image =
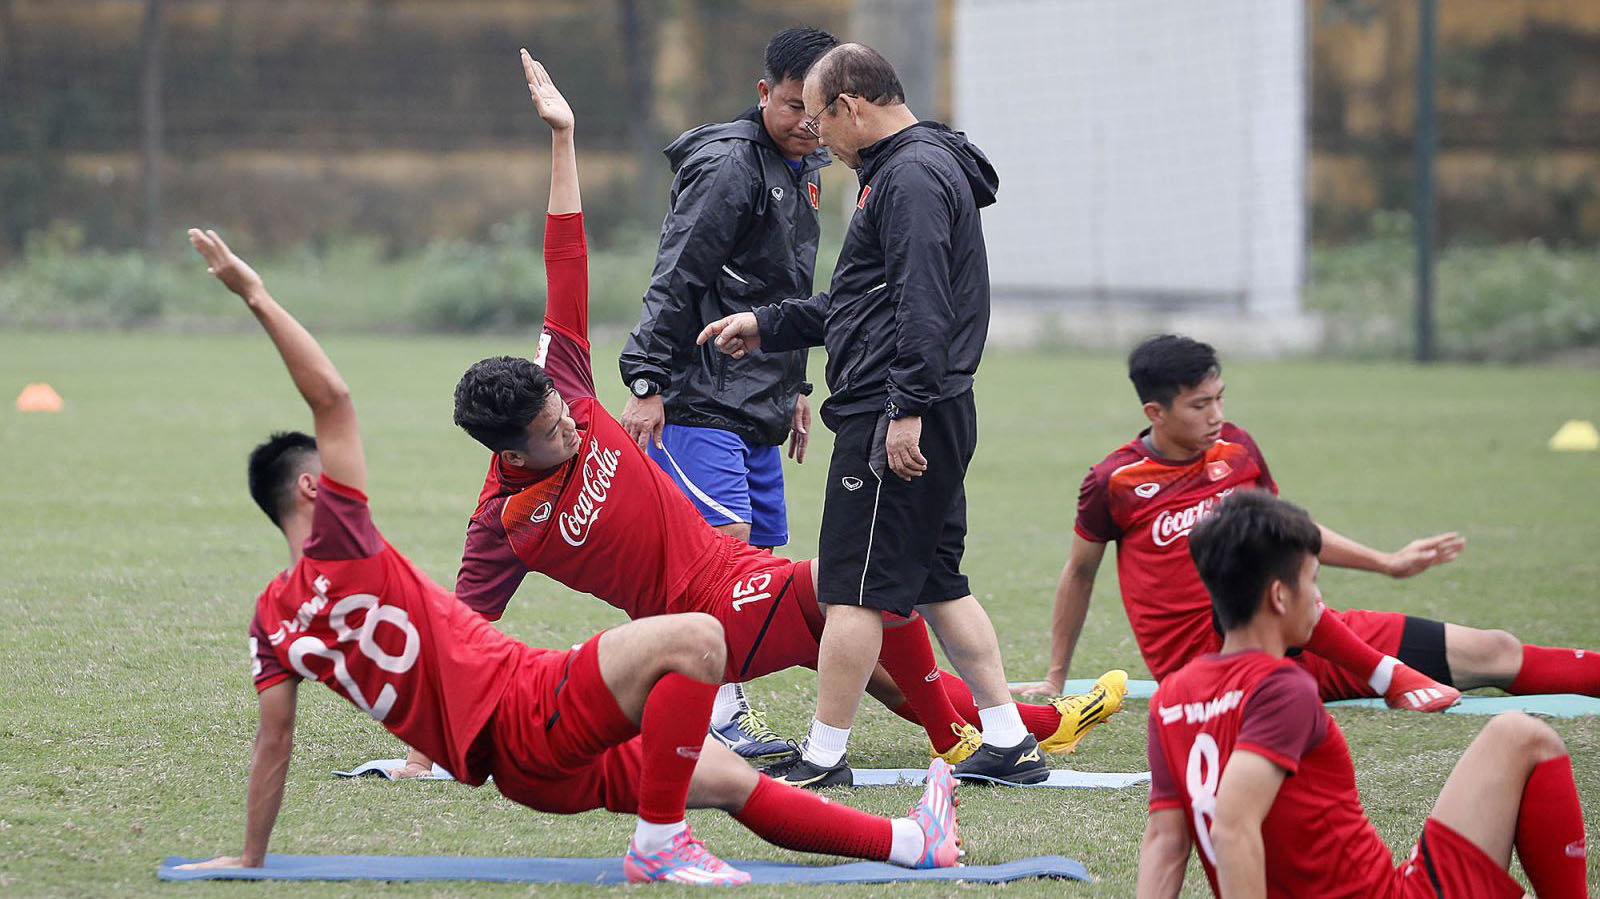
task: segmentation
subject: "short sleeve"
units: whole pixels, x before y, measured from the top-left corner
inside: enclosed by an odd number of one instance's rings
[[[1238,442],[1242,443],[1250,456],[1259,467],[1258,486],[1276,496],[1279,492],[1263,454],[1251,435],[1242,429],[1235,428],[1235,436]]]
[[[518,589],[528,570],[511,545],[500,519],[501,500],[491,500],[483,505],[468,525],[462,560],[456,581],[455,590],[458,599],[489,620],[499,620],[510,599]]]
[[[249,629],[249,647],[251,659],[251,671],[255,689],[258,693],[296,676],[286,669],[272,650],[268,635],[260,619],[258,612],[252,619]]]
[[[1151,776],[1149,811],[1181,807],[1183,803],[1172,774],[1160,736],[1156,715],[1157,701],[1153,697],[1150,702],[1150,711],[1147,717],[1147,758]]]
[[[1319,744],[1328,734],[1328,716],[1320,700],[1315,680],[1301,668],[1285,665],[1263,678],[1245,701],[1235,749],[1244,749],[1260,755],[1291,774],[1295,773],[1304,754]]]
[[[1121,532],[1112,519],[1109,498],[1109,474],[1102,473],[1098,466],[1091,469],[1080,485],[1077,516],[1073,530],[1080,536],[1095,543],[1107,543],[1121,538]]]
[[[369,558],[381,552],[384,542],[371,519],[366,496],[361,491],[336,482],[325,474],[320,477],[313,515],[312,532],[302,548],[307,557],[322,561],[337,561]]]

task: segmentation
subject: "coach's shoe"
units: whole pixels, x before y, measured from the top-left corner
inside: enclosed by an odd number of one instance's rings
[[[1127,690],[1127,671],[1114,669],[1099,677],[1088,693],[1055,698],[1049,701],[1062,718],[1055,732],[1040,743],[1040,748],[1049,753],[1073,752],[1081,739],[1093,728],[1121,709]]]
[[[1049,778],[1049,769],[1043,760],[1038,741],[1030,734],[1017,746],[1001,749],[985,744],[980,747],[966,760],[954,767],[953,776],[957,778],[1016,785],[1036,784]]]
[[[723,726],[712,726],[709,732],[712,737],[745,759],[753,761],[776,762],[787,761],[798,755],[793,743],[783,739],[772,730],[761,713],[747,708]]]
[[[1460,702],[1461,692],[1455,688],[1436,681],[1402,662],[1393,669],[1389,688],[1384,698],[1387,706],[1391,708],[1424,712],[1441,712]]]
[[[955,784],[950,767],[943,759],[935,758],[928,768],[923,796],[909,809],[908,818],[919,826],[924,838],[923,854],[912,867],[920,869],[953,867],[960,864],[959,859],[963,854],[957,828]]]
[[[761,768],[761,773],[790,786],[811,789],[818,789],[831,786],[853,786],[853,773],[846,757],[841,757],[836,765],[829,767],[820,766],[805,760],[798,750],[794,758]]]
[[[933,748],[930,741],[930,758],[942,759],[950,765],[958,764],[972,755],[982,744],[982,734],[977,728],[969,724],[957,724],[952,722],[950,726],[958,741],[950,748],[942,752]]]
[[[748,884],[751,879],[750,875],[725,863],[707,850],[703,843],[693,837],[691,830],[687,826],[672,839],[668,847],[656,853],[646,855],[639,853],[631,841],[623,863],[626,878],[630,883],[667,882],[712,886],[726,886]]]

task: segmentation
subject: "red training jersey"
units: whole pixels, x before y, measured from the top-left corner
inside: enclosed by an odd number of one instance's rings
[[[372,522],[364,494],[323,476],[318,485],[312,532],[296,565],[279,576],[260,594],[249,630],[255,688],[260,692],[290,678],[309,678],[326,684],[407,743],[436,760],[458,780],[481,785],[487,772],[473,770],[468,752],[492,714],[518,661],[530,653],[543,653],[508,638],[429,579],[383,539]]]
[[[595,397],[587,324],[587,254],[581,214],[547,215],[545,247],[548,287],[546,318],[536,358],[567,403],[583,438],[575,456],[551,472],[519,470],[492,459],[477,509],[469,522],[463,559],[456,586],[458,598],[489,618],[498,618],[527,571],[539,571],[577,591],[589,593],[637,618],[690,609],[682,599],[693,577],[714,560],[725,558],[738,541],[709,527],[680,489],[638,446]]]
[[[1212,889],[1218,895],[1215,854],[1210,838],[1219,785],[1232,753],[1239,748],[1259,755],[1288,773],[1262,826],[1268,896],[1355,899],[1384,894],[1395,877],[1390,853],[1361,808],[1348,747],[1336,723],[1322,706],[1314,678],[1291,661],[1255,650],[1225,655],[1205,654],[1163,680],[1150,703],[1147,749],[1152,777],[1150,811],[1172,808],[1183,811]]]
[[[1225,422],[1219,440],[1198,458],[1173,462],[1154,453],[1144,441],[1149,429],[1093,467],[1081,485],[1075,531],[1080,537],[1097,543],[1117,542],[1117,568],[1122,598],[1139,650],[1158,681],[1201,654],[1218,650],[1221,643],[1213,625],[1210,599],[1189,554],[1187,535],[1202,515],[1233,490],[1247,487],[1278,491],[1260,451],[1245,430]]]

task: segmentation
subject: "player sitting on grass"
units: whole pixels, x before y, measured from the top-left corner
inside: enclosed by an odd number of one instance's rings
[[[422,573],[383,539],[368,511],[364,453],[351,398],[339,373],[311,335],[268,295],[260,278],[212,232],[189,231],[191,241],[219,280],[245,301],[272,340],[313,416],[316,439],[300,433],[276,434],[252,453],[248,472],[252,496],[287,539],[291,565],[258,597],[249,631],[260,717],[250,769],[244,854],[196,864],[201,867],[260,867],[284,792],[300,680],[321,681],[464,782],[478,786],[490,777],[504,796],[536,810],[567,814],[601,807],[639,817],[623,866],[629,880],[716,884],[748,883],[748,875],[721,862],[694,838],[684,819],[685,806],[722,808],[765,840],[786,848],[881,860],[912,867],[952,866],[958,857],[952,777],[942,759],[930,765],[924,797],[900,820],[872,816],[764,778],[707,734],[712,704],[725,667],[723,629],[713,617],[697,614],[663,616],[610,629],[569,651],[534,649],[505,636]]]
[[[1187,534],[1210,506],[1237,489],[1256,487],[1278,492],[1265,460],[1249,433],[1225,420],[1220,362],[1209,344],[1165,334],[1142,342],[1129,357],[1130,375],[1151,427],[1091,469],[1082,485],[1072,548],[1058,587],[1053,615],[1051,667],[1044,681],[1024,687],[1025,692],[1059,691],[1088,609],[1094,580],[1108,543],[1116,541],[1119,585],[1135,639],[1157,680],[1220,644],[1208,598],[1187,551]],[[1504,630],[1485,630],[1394,613],[1326,609],[1297,659],[1315,677],[1324,700],[1378,695],[1394,708],[1436,712],[1456,702],[1461,690],[1490,685],[1517,694],[1573,692],[1600,696],[1600,653],[1525,645]],[[1453,532],[1416,540],[1394,553],[1381,553],[1320,525],[1322,564],[1380,572],[1401,579],[1453,560],[1466,542]]]
[[[1227,497],[1191,531],[1190,550],[1225,634],[1219,653],[1204,654],[1165,678],[1150,702],[1148,752],[1152,775],[1149,818],[1140,855],[1139,899],[1171,899],[1180,893],[1191,842],[1196,845],[1213,892],[1221,898],[1268,896],[1367,899],[1513,899],[1525,893],[1507,872],[1513,847],[1540,899],[1586,897],[1585,827],[1567,748],[1550,726],[1518,712],[1496,716],[1462,754],[1434,806],[1409,859],[1398,868],[1361,806],[1348,747],[1337,725],[1321,704],[1313,677],[1283,655],[1306,640],[1322,611],[1316,579],[1324,535],[1304,511],[1261,490],[1242,489]]]
[[[545,238],[547,308],[536,360],[500,356],[474,363],[455,388],[455,422],[494,453],[477,509],[469,523],[456,595],[491,620],[498,617],[528,571],[539,571],[575,590],[596,596],[636,619],[673,612],[703,612],[719,618],[727,638],[725,681],[736,683],[795,666],[815,667],[823,618],[815,597],[816,563],[783,559],[714,529],[596,398],[588,339],[587,255],[573,137],[574,113],[543,69],[524,54],[523,64],[536,111],[552,129],[552,175]],[[963,682],[937,667],[923,621],[914,617],[886,630],[882,658],[893,679],[879,675],[874,694],[898,714],[924,726],[936,752],[955,764],[979,746],[978,710]],[[1088,730],[1120,708],[1126,675],[1116,671],[1091,693],[1020,708],[1024,724],[1046,751],[1071,751]],[[848,785],[854,776],[843,766],[806,786]],[[428,762],[413,752],[402,774],[425,774]]]

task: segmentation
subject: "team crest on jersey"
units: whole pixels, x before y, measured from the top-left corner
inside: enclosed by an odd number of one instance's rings
[[[870,184],[863,187],[863,188],[858,199],[857,209],[864,209],[868,198],[872,190],[872,186]]]
[[[542,523],[548,519],[552,510],[552,504],[548,500],[537,507],[531,514],[529,520],[534,523]]]
[[[1161,486],[1157,483],[1151,482],[1138,485],[1134,488],[1134,492],[1139,496],[1147,499],[1154,496],[1159,490]]]
[[[781,202],[784,196],[784,189],[780,186],[776,186],[771,189],[771,194],[774,200]]]
[[[1227,461],[1223,460],[1217,460],[1207,464],[1205,468],[1206,474],[1210,481],[1219,481],[1227,477],[1232,471],[1231,467]]]
[[[820,201],[820,189],[818,184],[813,182],[807,184],[810,203],[813,210],[818,210]]]

